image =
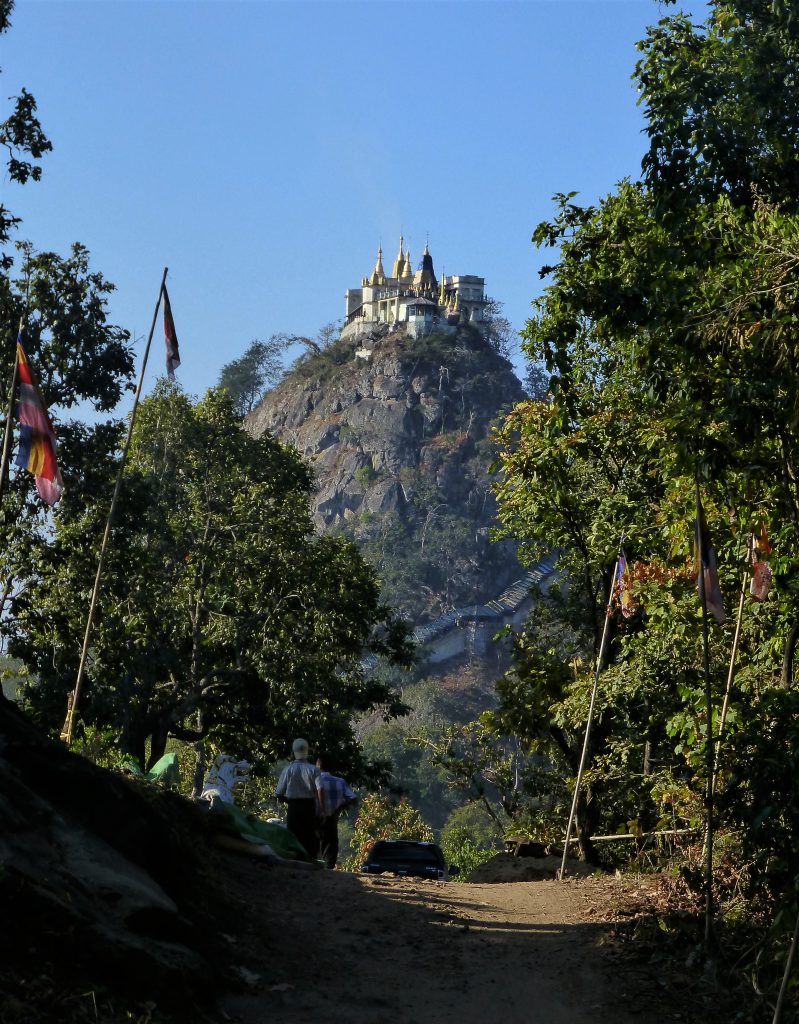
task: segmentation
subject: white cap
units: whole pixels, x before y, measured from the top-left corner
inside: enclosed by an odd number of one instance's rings
[[[300,738],[296,738],[293,743],[292,748],[295,759],[304,759],[308,757],[309,749],[309,745],[307,740]]]

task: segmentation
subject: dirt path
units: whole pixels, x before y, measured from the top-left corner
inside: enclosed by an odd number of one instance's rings
[[[498,884],[441,883],[325,872],[311,873],[247,863],[231,883],[231,911],[237,907],[249,920],[243,937],[235,940],[242,967],[258,976],[247,994],[228,995],[222,1002],[219,1019],[250,1024],[377,1024],[384,1021],[394,1024],[519,1024],[537,1020],[555,1024],[622,1024],[664,1019],[641,1011],[641,999],[632,996],[631,987],[640,989],[640,978],[619,970],[597,945],[607,928],[587,921],[597,901],[612,898],[612,882],[575,881],[562,885],[547,881]]]

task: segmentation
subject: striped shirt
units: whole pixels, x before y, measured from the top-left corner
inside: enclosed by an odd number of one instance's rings
[[[322,771],[316,781],[316,785],[320,795],[324,815],[329,817],[336,813],[344,804],[351,800],[355,799],[355,795],[344,779],[334,776],[327,772]]]

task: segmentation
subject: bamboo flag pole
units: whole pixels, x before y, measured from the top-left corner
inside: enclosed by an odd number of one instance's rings
[[[712,787],[714,795],[715,792],[722,736],[724,731],[736,666],[736,661],[742,626],[743,613],[745,605],[745,597],[747,574],[745,570],[742,579],[736,623],[726,684],[715,745],[714,768],[712,778]],[[751,535],[747,545],[747,558],[751,557],[752,547]]]
[[[608,632],[609,621],[611,617],[613,597],[617,578],[619,563],[619,558],[624,538],[623,534],[619,544],[619,551],[613,571],[608,597],[599,654],[597,659],[584,739],[567,827],[566,838],[564,844],[562,862],[557,876],[560,881],[564,878],[566,862],[581,784],[588,751],[589,741],[598,687],[599,678],[602,668]]]
[[[2,458],[0,462],[0,504],[2,503],[8,478],[11,447],[11,441],[13,429],[13,412],[18,380],[19,360],[19,350],[15,342],[15,356],[10,389],[2,454]],[[24,324],[24,317],[20,317],[19,332],[21,332]]]
[[[782,1016],[782,1011],[787,991],[798,940],[799,940],[799,914],[798,914],[782,980],[777,1002],[772,1020],[772,1024],[779,1024]]]
[[[705,558],[704,541],[702,525],[704,521],[703,517],[698,472],[695,479],[696,501],[696,530],[699,566],[698,574],[700,599],[702,612],[703,666],[705,681],[705,698],[707,781],[706,794],[707,821],[705,851],[705,930],[704,941],[706,953],[710,953],[712,942],[713,910],[712,880],[713,832],[713,803],[714,745],[712,735],[712,695],[709,659],[709,645],[707,599],[705,580]]]
[[[102,541],[90,604],[75,688],[70,696],[66,720],[61,735],[63,741],[70,747],[73,738],[75,717],[79,703],[92,631],[94,618],[104,563],[118,502],[124,470],[132,438],[136,415],[143,385],[148,358],[159,310],[164,291],[168,268],[164,270],[143,359],[139,380],[130,417],[128,432],[119,465],[111,504]]]

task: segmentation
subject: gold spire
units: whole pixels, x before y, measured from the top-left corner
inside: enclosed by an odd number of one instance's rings
[[[402,234],[400,234],[399,249],[392,271],[392,278],[398,279],[403,276],[404,266],[404,256],[403,254],[404,238]]]
[[[385,283],[385,276],[382,261],[382,246],[379,246],[376,264],[370,280],[370,285],[379,285]]]

